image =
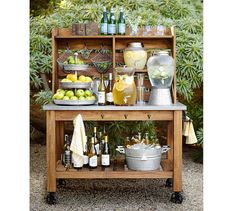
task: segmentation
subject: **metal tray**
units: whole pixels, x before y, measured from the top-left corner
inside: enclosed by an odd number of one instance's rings
[[[69,88],[76,88],[80,89],[79,88],[83,89],[87,89],[91,88],[91,86],[92,82],[60,82],[60,87],[68,89],[67,88],[71,89]]]
[[[64,71],[86,71],[88,69],[89,65],[87,64],[63,64],[63,67]]]
[[[96,100],[54,100],[54,103],[58,105],[75,105],[73,106],[80,105],[91,105],[95,104]]]

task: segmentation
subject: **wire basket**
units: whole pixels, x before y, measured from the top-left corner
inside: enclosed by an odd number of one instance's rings
[[[57,62],[59,66],[60,69],[63,69],[64,65],[64,63],[68,58],[69,56],[73,56],[73,54],[71,50],[70,51],[68,47],[67,50],[62,54],[60,56],[57,60]]]
[[[101,53],[101,50],[96,56],[91,59],[92,62],[98,72],[102,74],[107,72],[111,66],[112,64],[112,58],[108,55],[110,54],[105,53]]]
[[[68,48],[57,60],[57,62],[59,66],[59,68],[65,71],[65,72],[78,71],[86,71],[88,69],[89,65],[87,64],[67,64],[63,63],[68,60],[67,59],[71,56],[75,56],[74,55]],[[77,59],[81,60],[83,59],[79,58]]]

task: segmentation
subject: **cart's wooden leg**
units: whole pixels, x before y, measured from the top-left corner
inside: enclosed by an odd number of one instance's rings
[[[174,163],[173,182],[173,191],[178,192],[182,191],[182,111],[174,111]]]
[[[56,192],[56,126],[55,115],[55,111],[47,111],[46,117],[47,119],[47,161],[47,191],[50,192]]]
[[[61,154],[63,153],[64,141],[64,122],[62,121],[57,121],[56,124],[56,152],[57,156],[56,159],[59,160],[61,159]]]
[[[169,149],[167,156],[168,154],[168,161],[169,159],[172,163],[173,161],[173,134],[174,136],[173,129],[173,121],[169,121],[168,123],[167,132],[167,145],[170,146],[170,151]]]

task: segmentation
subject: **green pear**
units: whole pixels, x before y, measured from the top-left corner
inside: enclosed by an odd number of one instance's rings
[[[67,96],[64,96],[63,99],[64,100],[68,100],[71,99]]]
[[[87,99],[83,96],[81,96],[80,95],[79,100],[85,100]]]
[[[64,94],[60,92],[56,93],[55,99],[58,100],[62,100],[64,96]]]
[[[85,90],[84,93],[86,96],[92,96],[92,92],[89,90]]]
[[[69,98],[71,99],[69,100],[77,100],[79,99],[75,96],[73,96]]]
[[[79,99],[80,96],[84,96],[85,93],[83,89],[79,89],[76,91],[76,95]]]
[[[74,97],[74,92],[72,90],[68,90],[66,93],[66,97],[67,95],[70,99],[73,95]]]

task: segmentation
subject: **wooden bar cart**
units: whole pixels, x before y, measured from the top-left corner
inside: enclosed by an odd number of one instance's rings
[[[156,106],[152,105],[136,106],[100,106],[96,105],[84,106],[61,106],[53,104],[44,105],[43,108],[46,112],[47,136],[47,193],[47,201],[50,205],[56,203],[56,185],[57,179],[136,179],[147,178],[152,179],[163,178],[167,179],[166,185],[171,187],[173,178],[173,193],[170,200],[176,203],[182,203],[183,198],[181,194],[182,188],[182,112],[186,110],[186,106],[176,101],[176,76],[174,76],[172,90],[173,104],[166,106]],[[168,152],[167,159],[162,160],[160,170],[150,171],[135,171],[124,168],[124,165],[118,163],[116,170],[111,167],[104,170],[100,167],[92,171],[86,168],[79,171],[72,169],[66,169],[61,162],[61,154],[63,150],[64,140],[64,121],[73,121],[78,114],[82,115],[84,121],[145,121],[149,120],[154,121],[168,121],[167,134],[167,143],[171,148]],[[54,29],[52,35],[53,76],[52,81],[52,86],[53,94],[59,87],[59,77],[66,75],[59,69],[56,61],[59,55],[58,50],[65,49],[68,42],[71,49],[76,49],[83,48],[84,43],[95,49],[100,47],[100,45],[105,43],[112,51],[113,66],[109,71],[111,72],[118,60],[123,60],[119,50],[124,49],[129,42],[143,42],[146,48],[170,49],[173,57],[175,60],[175,34],[174,29],[170,29],[169,34],[162,36],[136,36],[132,37],[128,36],[73,36],[70,29]],[[88,72],[93,76],[97,74],[93,66]],[[146,84],[148,87],[148,80]]]

